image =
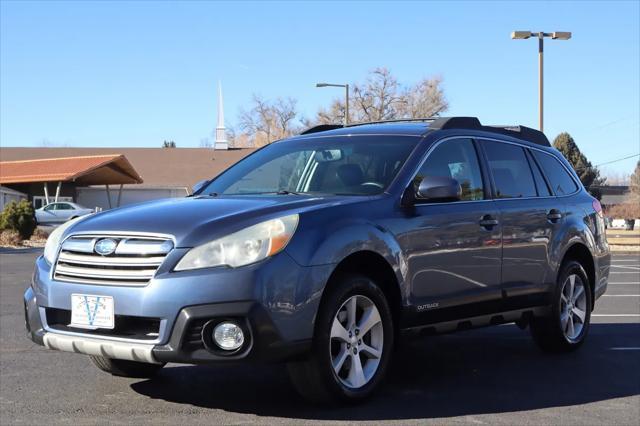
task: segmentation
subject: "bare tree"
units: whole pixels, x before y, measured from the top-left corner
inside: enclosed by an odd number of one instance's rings
[[[344,101],[334,99],[331,104],[328,110],[321,108],[318,112],[316,118],[316,122],[309,120],[304,121],[306,127],[310,127],[316,124],[328,124],[343,123],[345,115],[345,106]]]
[[[404,101],[401,105],[400,114],[403,118],[416,118],[433,117],[437,116],[448,109],[448,101],[445,99],[442,87],[442,78],[439,76],[429,78],[425,78],[409,89],[403,94]]]
[[[293,135],[299,131],[299,127],[295,122],[299,115],[297,108],[297,101],[292,98],[278,98],[272,102],[268,101],[257,95],[254,95],[252,100],[253,106],[249,111],[241,110],[240,114],[239,127],[253,142],[254,146],[260,146],[265,145],[279,139]]]
[[[392,119],[397,117],[405,101],[400,91],[400,87],[397,80],[387,68],[376,68],[370,75],[364,84],[354,84],[353,95],[355,107],[353,112],[354,116],[354,121],[376,121]]]
[[[448,109],[448,104],[442,86],[442,78],[438,76],[423,79],[413,86],[403,87],[387,68],[375,68],[370,74],[365,82],[352,85],[350,108],[350,118],[352,122],[362,122],[409,118],[425,118],[437,116]],[[344,119],[344,99],[335,99],[328,109],[320,109],[312,123],[319,124],[341,123]]]
[[[296,108],[298,101],[290,97],[285,99],[278,98],[272,106],[273,114],[275,119],[275,123],[278,134],[277,135],[278,139],[291,136],[295,130],[294,121],[298,115]]]
[[[253,107],[249,111],[241,110],[240,113],[239,127],[247,134],[254,138],[257,146],[266,144],[276,140],[272,138],[273,126],[274,120],[273,113],[268,103],[262,97],[254,94],[252,98]]]

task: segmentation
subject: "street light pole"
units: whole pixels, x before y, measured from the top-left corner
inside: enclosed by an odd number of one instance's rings
[[[511,33],[511,39],[527,39],[531,37],[535,37],[538,38],[539,77],[539,128],[542,133],[544,126],[544,77],[543,73],[544,55],[544,38],[548,37],[559,40],[568,40],[572,37],[572,32],[556,32],[550,33],[540,32],[534,33],[530,31],[515,31]]]
[[[349,84],[345,84],[345,119],[344,117],[345,126],[349,126]]]
[[[544,36],[542,32],[538,32],[538,46],[539,68],[539,128],[541,132],[543,132],[544,112],[544,74],[543,70],[544,52]]]
[[[338,87],[345,88],[345,111],[344,124],[346,127],[349,123],[349,84],[344,84],[322,83],[318,83],[317,82],[316,87]]]

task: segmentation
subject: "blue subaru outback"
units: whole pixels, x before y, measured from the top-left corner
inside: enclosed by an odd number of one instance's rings
[[[49,236],[43,256],[38,257],[32,283],[23,296],[29,338],[47,348],[89,355],[98,368],[115,375],[144,377],[155,374],[168,362],[193,364],[262,361],[286,361],[295,388],[314,401],[359,401],[370,395],[380,384],[389,365],[398,333],[429,334],[511,322],[529,330],[542,350],[561,352],[577,349],[587,337],[594,302],[606,291],[610,258],[600,203],[586,192],[572,168],[540,132],[524,127],[484,127],[476,118],[458,117],[344,126],[317,126],[294,138],[275,142],[253,153],[212,180],[199,184],[191,197],[148,202],[75,219],[58,228]]]

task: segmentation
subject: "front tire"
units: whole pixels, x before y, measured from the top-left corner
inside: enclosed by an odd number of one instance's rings
[[[347,275],[338,278],[337,285],[330,289],[323,299],[317,315],[316,325],[311,354],[307,360],[288,364],[288,370],[293,384],[300,394],[312,402],[324,403],[337,401],[350,402],[362,401],[371,395],[379,385],[383,378],[390,360],[394,341],[394,330],[392,314],[384,293],[371,279],[361,275]]]
[[[534,340],[541,349],[547,352],[568,352],[578,349],[583,343],[589,330],[592,302],[592,296],[588,279],[584,269],[581,264],[575,261],[567,261],[562,267],[552,301],[550,316],[534,318],[531,324],[531,333]]]
[[[132,361],[108,358],[101,356],[90,356],[93,363],[101,370],[109,373],[115,376],[142,378],[148,378],[152,377],[156,374],[163,368],[165,364],[154,364]]]

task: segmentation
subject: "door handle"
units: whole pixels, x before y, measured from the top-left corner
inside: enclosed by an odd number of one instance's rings
[[[479,222],[480,226],[485,228],[490,229],[494,226],[498,225],[498,220],[494,218],[490,215],[484,215],[480,220]]]
[[[552,209],[548,212],[547,217],[547,218],[550,222],[555,223],[562,218],[563,215],[562,214],[559,210],[555,209]]]

